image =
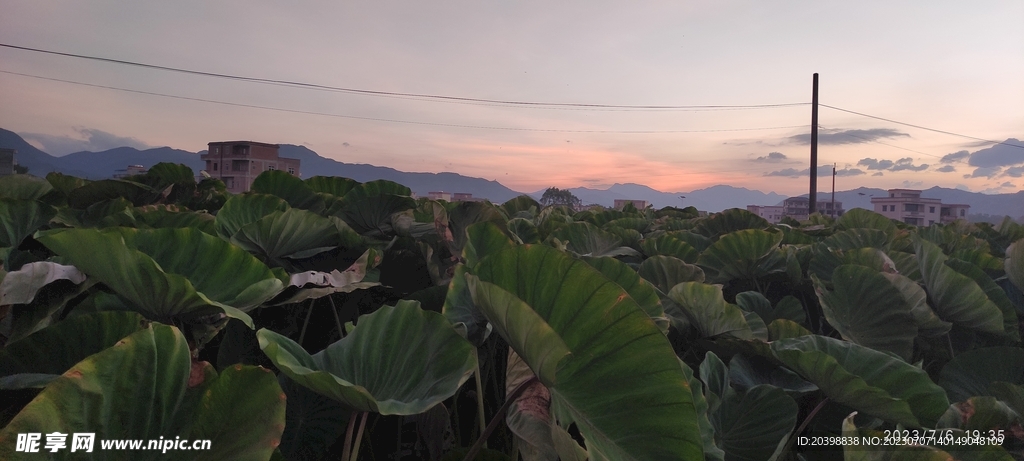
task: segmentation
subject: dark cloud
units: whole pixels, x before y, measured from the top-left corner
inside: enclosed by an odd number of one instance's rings
[[[971,154],[967,164],[973,166],[986,168],[1008,166],[1024,164],[1024,148],[1013,146],[1024,146],[1024,142],[1011,138],[1004,141],[1008,144],[1013,145],[1000,144],[984,149],[979,150]]]
[[[1008,181],[1001,184],[1000,187],[1005,188],[1015,188],[1016,186],[1016,185]]]
[[[966,150],[962,150],[957,152],[949,154],[943,156],[940,161],[943,163],[949,163],[962,162],[970,157],[970,153]]]
[[[903,186],[908,188],[917,187],[923,185],[923,182],[920,181],[912,182],[908,180],[904,180],[902,184]]]
[[[979,167],[974,170],[971,174],[965,174],[964,177],[967,178],[974,178],[981,177],[992,178],[999,174],[1001,170],[1001,167]]]
[[[930,166],[927,164],[916,165],[918,166],[913,165],[913,159],[909,157],[903,158],[896,161],[893,167],[890,168],[889,171],[902,171],[906,170],[913,171],[921,171],[925,170]]]
[[[76,152],[85,151],[98,152],[120,147],[132,147],[138,149],[146,149],[153,147],[132,137],[121,137],[101,130],[76,127],[77,137],[65,136],[58,136],[36,133],[19,133],[25,140],[39,145],[43,151],[55,156],[62,156]]]
[[[819,130],[818,137],[818,143],[821,145],[831,145],[856,144],[875,141],[879,139],[899,137],[905,136],[909,137],[909,135],[892,129],[882,128],[874,128],[876,129],[858,130],[860,129],[846,130],[835,129],[823,130]],[[800,144],[810,144],[810,133],[792,136],[788,138],[789,141]]]
[[[894,162],[887,160],[878,160],[871,158],[865,158],[860,160],[857,164],[859,166],[865,166],[869,170],[886,170],[890,168],[894,165]]]
[[[1014,167],[1007,168],[1004,172],[1004,174],[1011,177],[1018,178],[1024,176],[1024,166],[1018,166]]]
[[[873,176],[884,176],[884,173],[882,172],[877,172],[873,174],[871,175]]]
[[[955,172],[957,170],[951,165],[946,165],[936,169],[937,170],[934,171],[947,173],[951,172]]]
[[[809,176],[809,168],[801,170],[797,170],[793,168],[788,168],[763,174],[766,176],[793,177],[805,177]],[[866,174],[863,170],[857,169],[844,168],[844,169],[836,169],[836,175],[842,177],[854,176]],[[831,176],[832,172],[832,166],[818,166],[818,178]]]
[[[771,152],[764,156],[758,157],[753,160],[754,162],[765,163],[781,163],[789,161],[787,156],[779,152]]]

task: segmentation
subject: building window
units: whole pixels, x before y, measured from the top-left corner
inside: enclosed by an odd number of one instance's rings
[[[965,211],[966,210],[962,209],[960,211],[960,217],[964,217],[965,215]]]
[[[220,148],[218,147],[214,147],[214,149],[213,153],[215,154],[219,154],[220,152]]]
[[[218,171],[218,163],[213,163],[213,171]]]
[[[917,212],[922,211],[922,206],[918,204],[905,204],[905,208],[904,211],[911,212]]]
[[[295,175],[295,169],[293,167],[289,167],[288,169],[288,173],[292,175]]]
[[[933,206],[929,207],[929,213],[935,213],[935,208],[936,207]]]
[[[274,165],[268,165],[267,170],[269,171],[276,170],[276,166]]]

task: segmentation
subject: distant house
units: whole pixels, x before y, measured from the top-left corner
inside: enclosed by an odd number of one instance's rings
[[[275,170],[285,171],[295,176],[301,176],[300,169],[300,159],[282,158],[278,155],[279,145],[247,141],[230,141],[228,142],[211,142],[207,153],[200,156],[206,163],[206,171],[211,177],[221,179],[225,184],[229,192],[240,193],[249,191],[255,178],[264,171]]]
[[[765,219],[773,224],[779,223],[784,215],[784,206],[766,206],[748,205],[745,209]]]
[[[144,174],[148,171],[143,165],[129,165],[123,170],[119,170],[112,176],[116,179],[125,178],[131,176],[137,175]]]
[[[916,226],[925,226],[935,224],[936,222],[947,223],[960,219],[966,219],[970,206],[965,204],[942,204],[940,199],[928,198],[921,197],[922,190],[900,189],[889,189],[889,197],[872,197],[871,201],[875,212],[892,219]]]
[[[613,208],[617,210],[621,210],[625,207],[627,203],[632,203],[634,207],[640,210],[646,208],[649,204],[649,202],[645,200],[621,199],[615,199],[614,201]]]
[[[0,176],[4,176],[14,174],[15,158],[14,158],[16,151],[12,149],[0,148]]]
[[[790,197],[783,202],[783,216],[788,216],[798,221],[803,221],[809,219],[809,199],[806,197]],[[816,212],[826,216],[837,217],[842,216],[845,211],[842,207],[842,202],[835,202],[834,209],[832,201],[822,201],[816,201]]]
[[[428,193],[428,198],[431,200],[437,200],[452,201],[452,194],[447,192],[439,191],[433,191]]]

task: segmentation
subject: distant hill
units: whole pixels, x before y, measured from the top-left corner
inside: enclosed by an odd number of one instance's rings
[[[573,188],[569,190],[585,204],[612,205],[616,199],[645,200],[657,209],[667,206],[694,206],[701,210],[716,212],[731,208],[744,208],[748,205],[774,205],[787,197],[773,192],[769,193],[725,185],[719,185],[687,192],[662,192],[643,185],[629,183],[627,184],[615,184],[605,190],[586,188]],[[543,195],[544,190],[540,190],[529,194],[538,199]]]
[[[30,145],[16,133],[0,129],[0,147],[16,149],[18,163],[29,168],[29,173],[40,176],[53,171],[91,179],[109,178],[129,165],[139,164],[148,167],[161,162],[183,163],[197,173],[206,166],[199,156],[206,151],[195,153],[165,147],[142,150],[124,147],[98,152],[79,152],[60,157],[52,156]],[[449,173],[427,173],[405,172],[386,167],[346,163],[323,157],[303,146],[280,144],[281,157],[300,159],[303,179],[318,175],[347,177],[362,182],[378,179],[391,180],[407,186],[420,196],[435,191],[472,193],[474,197],[485,198],[499,204],[521,194],[495,181]],[[748,205],[778,205],[787,197],[773,192],[766,193],[739,187],[719,185],[687,192],[662,192],[644,185],[630,183],[613,185],[607,189],[577,188],[569,190],[586,204],[612,205],[615,199],[646,200],[657,208],[668,206],[694,206],[701,210],[715,212],[730,208],[744,208]],[[1024,216],[1024,192],[990,195],[940,187],[923,190],[922,197],[942,199],[943,203],[961,203],[971,205],[970,214],[1007,215],[1016,218]],[[845,209],[860,208],[873,209],[869,199],[888,195],[886,189],[862,188],[836,192],[836,201],[842,202]],[[819,200],[831,200],[831,192],[819,192]],[[528,194],[539,199],[545,191],[541,190]]]
[[[79,176],[84,176],[86,172],[80,171],[64,170],[58,166],[60,159],[38,149],[27,142],[17,134],[8,130],[0,129],[0,147],[5,148],[13,149],[17,152],[15,157],[18,164],[29,169],[29,173],[41,177],[52,171],[58,171]]]
[[[196,174],[205,167],[205,162],[201,160],[199,154],[165,147],[141,150],[130,147],[121,147],[99,152],[91,152],[85,151],[73,153],[57,158],[57,162],[61,169],[83,171],[84,175],[75,175],[91,179],[102,179],[109,178],[116,173],[124,170],[129,165],[141,165],[147,168],[162,162],[186,164]]]
[[[465,176],[454,173],[438,173],[404,172],[392,168],[361,164],[346,163],[326,158],[303,146],[280,144],[279,156],[287,158],[295,158],[301,160],[301,170],[303,179],[318,175],[323,176],[341,176],[364,182],[379,179],[390,180],[407,186],[420,196],[425,196],[431,191],[460,192],[472,193],[474,197],[486,198],[496,203],[501,203],[522,194],[506,187],[496,181]]]

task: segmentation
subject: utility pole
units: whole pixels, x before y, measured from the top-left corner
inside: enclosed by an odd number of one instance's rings
[[[817,180],[817,172],[818,114],[818,74],[814,72],[813,77],[812,100],[811,125],[810,156],[810,177],[809,204],[808,215],[813,214],[816,210]]]
[[[836,167],[837,163],[834,163],[832,175],[832,186],[831,209],[831,214],[834,219],[836,217],[835,198],[835,189]]]

